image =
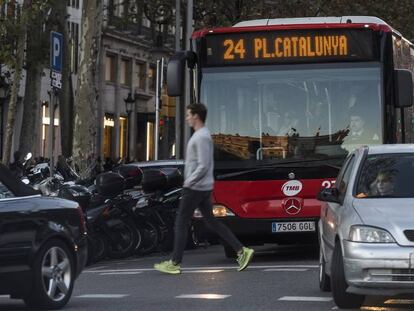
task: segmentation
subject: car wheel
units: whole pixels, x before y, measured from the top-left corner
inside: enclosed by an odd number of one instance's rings
[[[63,241],[53,239],[49,241],[43,246],[39,250],[35,258],[33,266],[33,288],[30,296],[24,298],[25,303],[31,308],[40,309],[59,309],[66,305],[71,296],[74,284],[74,261],[72,253]]]
[[[319,286],[320,290],[324,292],[328,292],[331,291],[330,277],[326,274],[326,263],[324,258],[323,251],[321,245],[319,247]]]
[[[362,306],[365,297],[363,295],[359,295],[346,292],[348,285],[345,278],[344,270],[343,257],[341,248],[340,243],[336,243],[334,250],[332,259],[331,276],[331,287],[334,301],[339,308],[358,308]]]

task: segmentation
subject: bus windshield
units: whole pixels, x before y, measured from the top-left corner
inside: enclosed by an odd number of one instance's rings
[[[302,65],[250,66],[207,68],[202,68],[201,100],[208,108],[207,125],[211,132],[215,147],[215,161],[248,161],[252,164],[298,160],[302,161],[329,158],[339,158],[360,145],[382,144],[382,93],[381,64],[371,63],[346,63]]]

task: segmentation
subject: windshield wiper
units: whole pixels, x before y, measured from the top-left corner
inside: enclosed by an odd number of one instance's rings
[[[324,166],[331,167],[335,169],[340,170],[340,166],[333,165],[328,163],[316,164],[314,163],[325,161],[332,159],[343,159],[346,157],[337,157],[333,158],[320,159],[304,160],[306,159],[291,161],[270,163],[257,165],[257,168],[248,170],[243,170],[235,172],[224,174],[217,175],[216,178],[218,180],[235,177],[247,174],[252,173],[263,171],[270,170],[280,167],[303,167],[320,166]]]

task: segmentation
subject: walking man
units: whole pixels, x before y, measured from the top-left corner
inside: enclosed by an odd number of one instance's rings
[[[239,265],[238,271],[244,270],[249,264],[253,256],[254,250],[243,246],[231,231],[214,217],[211,197],[214,183],[213,170],[213,145],[210,133],[205,124],[207,113],[206,107],[200,103],[187,105],[186,120],[189,126],[195,131],[188,143],[187,147],[184,174],[185,173],[182,198],[175,222],[175,231],[174,248],[171,260],[165,261],[154,265],[155,269],[161,272],[172,274],[178,274],[181,272],[180,267],[187,238],[188,227],[194,211],[197,207],[202,212],[203,218],[210,230],[213,230],[234,249],[238,256],[237,261]]]

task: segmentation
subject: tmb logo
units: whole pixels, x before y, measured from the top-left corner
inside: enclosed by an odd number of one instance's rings
[[[281,189],[284,195],[289,196],[294,196],[301,192],[303,186],[301,182],[297,180],[292,180],[283,184],[282,189]]]

